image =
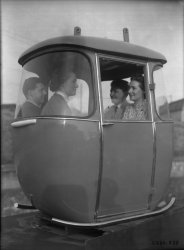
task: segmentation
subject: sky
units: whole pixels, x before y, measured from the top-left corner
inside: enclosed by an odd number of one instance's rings
[[[118,40],[123,40],[123,36],[122,29],[126,26],[129,30],[130,42],[139,45],[155,50],[165,55],[168,61],[164,68],[164,72],[166,91],[169,101],[173,101],[184,98],[184,49],[183,45],[184,31],[184,1],[177,1],[161,0],[157,1],[133,0],[116,1],[104,0],[70,0],[66,1],[62,0],[55,0],[51,1],[45,0],[1,0],[1,33],[2,41],[1,45],[2,55],[2,85],[1,97],[2,103],[16,103],[17,101],[22,69],[17,61],[21,54],[27,49],[38,42],[51,38],[66,35],[73,35],[73,30],[75,26],[80,26],[82,30],[82,35],[87,36],[101,37]]]

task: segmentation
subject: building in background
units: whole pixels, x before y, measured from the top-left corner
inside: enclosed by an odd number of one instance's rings
[[[179,100],[178,100],[170,103],[169,106],[170,113],[171,119],[175,121],[184,122],[184,98]]]

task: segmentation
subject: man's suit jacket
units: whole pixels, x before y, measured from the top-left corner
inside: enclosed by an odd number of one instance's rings
[[[64,115],[71,116],[72,114],[71,110],[68,105],[64,98],[59,94],[55,93],[50,99],[44,107],[42,111],[41,115]]]
[[[32,117],[39,116],[41,112],[41,108],[40,108],[32,103],[27,101],[22,105],[22,106],[19,112],[18,117]]]
[[[117,106],[113,105],[112,106],[107,108],[104,113],[104,118],[108,120],[121,120],[123,117],[123,115],[125,111],[125,109],[128,103],[126,102],[128,101],[124,101],[118,109]]]

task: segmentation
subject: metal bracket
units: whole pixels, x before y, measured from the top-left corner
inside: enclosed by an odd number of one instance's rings
[[[155,89],[155,83],[151,83],[150,85],[149,83],[149,88],[151,91]]]
[[[81,28],[77,26],[75,27],[74,28],[74,36],[80,36],[81,34]]]
[[[123,28],[123,34],[124,42],[129,42],[129,33],[128,28]]]

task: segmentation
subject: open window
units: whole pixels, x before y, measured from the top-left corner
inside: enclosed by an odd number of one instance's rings
[[[149,119],[147,91],[147,87],[145,83],[145,64],[137,62],[119,60],[115,58],[110,58],[102,55],[99,59],[100,65],[102,94],[104,119],[107,120],[117,120],[121,121],[130,120],[147,120]],[[143,85],[142,103],[139,108],[135,101],[130,94],[132,86],[133,79],[137,79],[141,77],[143,82],[142,85]],[[124,98],[122,95],[122,106],[120,101],[117,102],[113,100],[113,91],[117,92],[121,90],[116,91],[117,88],[121,88],[123,93],[125,93]],[[127,115],[125,114],[129,112],[134,112],[134,113]],[[140,115],[141,112],[144,113],[144,117]],[[122,85],[128,85],[128,90],[127,87]],[[118,96],[115,94],[115,99]],[[121,86],[119,85],[121,81]],[[127,109],[131,109],[130,111]],[[119,107],[119,109],[116,108]],[[113,113],[116,112],[116,114]]]

